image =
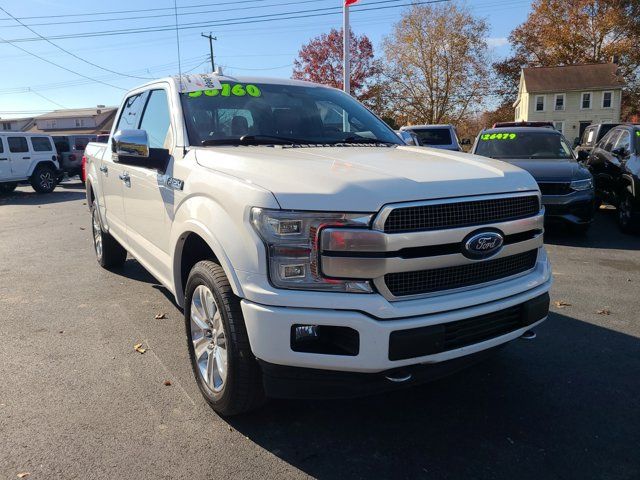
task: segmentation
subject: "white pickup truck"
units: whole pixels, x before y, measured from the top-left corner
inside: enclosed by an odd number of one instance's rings
[[[119,110],[108,144],[90,143],[87,147],[87,198],[91,207],[95,250],[99,264],[110,269],[124,263],[128,252],[175,295],[177,304],[184,308],[187,340],[195,377],[206,400],[221,414],[232,415],[255,408],[267,397],[338,397],[359,395],[423,382],[461,368],[510,341],[527,334],[548,316],[551,271],[543,243],[543,209],[537,184],[527,172],[504,163],[467,154],[404,145],[388,126],[351,97],[333,88],[298,81],[204,75],[186,75],[154,81],[129,92]]]

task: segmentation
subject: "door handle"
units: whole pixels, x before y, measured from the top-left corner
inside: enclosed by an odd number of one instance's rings
[[[27,159],[31,159],[31,157],[27,157],[29,156],[25,157],[22,157],[22,159],[29,160]]]
[[[100,166],[99,170],[103,173],[108,173],[108,167],[104,165],[102,166]]]
[[[10,159],[6,158],[0,158],[0,161],[7,161]]]
[[[128,173],[124,173],[119,175],[120,180],[125,181],[123,182],[128,182],[130,181],[130,177]]]

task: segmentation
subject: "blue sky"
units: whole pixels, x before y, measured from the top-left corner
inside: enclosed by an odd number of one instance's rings
[[[334,27],[340,28],[342,20],[341,14],[331,15],[325,11],[318,17],[210,27],[209,22],[342,6],[342,0],[301,0],[297,2],[281,0],[178,0],[179,24],[196,24],[180,33],[182,71],[208,72],[208,41],[199,35],[210,31],[219,39],[214,43],[216,63],[225,66],[225,74],[289,77],[299,47],[309,39]],[[119,104],[123,90],[90,81],[71,72],[76,72],[124,89],[132,88],[146,80],[123,77],[97,68],[61,51],[44,41],[22,41],[14,44],[71,70],[66,71],[32,56],[7,43],[0,43],[0,62],[3,66],[0,78],[0,118],[34,115],[62,107],[75,108]],[[16,17],[41,17],[20,20],[45,37],[148,27],[174,25],[173,0],[112,0],[108,2],[91,2],[75,0],[11,0],[0,3],[7,12]],[[178,72],[175,30],[148,33],[51,40],[61,47],[84,59],[113,71],[141,77],[160,77]],[[513,28],[524,21],[530,9],[530,0],[468,0],[467,4],[476,15],[486,18],[491,28],[489,40],[494,58],[502,58],[510,52],[505,39]],[[376,53],[380,53],[380,44],[402,12],[402,8],[357,12],[355,7],[351,14],[354,33],[368,35],[374,43]],[[0,11],[0,41],[33,38],[37,36]],[[356,7],[365,8],[381,0],[361,0]],[[410,2],[389,0],[382,5],[405,4]],[[128,10],[148,10],[145,12],[111,13]],[[104,14],[85,15],[96,12],[109,12]]]

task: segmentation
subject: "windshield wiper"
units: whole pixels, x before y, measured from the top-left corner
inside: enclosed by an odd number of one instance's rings
[[[365,137],[359,136],[349,136],[342,140],[337,141],[331,143],[335,145],[338,144],[376,144],[395,145],[399,145],[393,142],[384,141],[377,139],[373,139]]]

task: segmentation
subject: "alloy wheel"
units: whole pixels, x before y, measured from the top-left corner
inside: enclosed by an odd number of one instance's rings
[[[94,245],[96,254],[99,260],[102,256],[103,252],[102,236],[102,232],[98,216],[97,206],[94,210],[92,217],[92,226],[94,241]]]
[[[203,381],[213,392],[218,393],[222,391],[225,385],[228,369],[228,363],[227,340],[221,313],[212,291],[206,285],[200,285],[193,291],[190,313],[190,331],[198,372]]]
[[[40,184],[42,188],[49,190],[50,189],[54,186],[55,180],[50,172],[44,172],[39,175],[40,180]]]

